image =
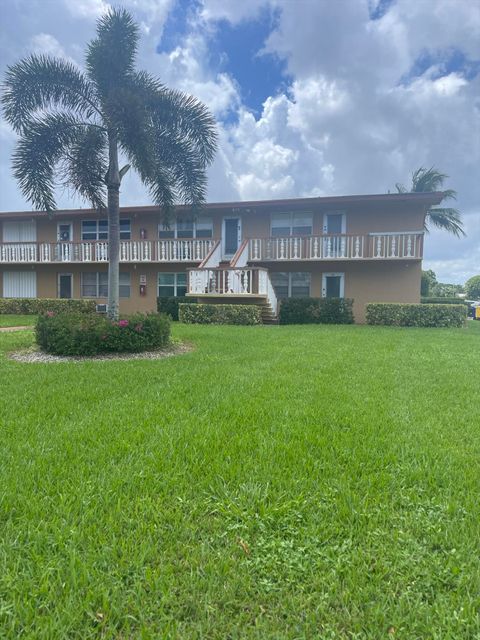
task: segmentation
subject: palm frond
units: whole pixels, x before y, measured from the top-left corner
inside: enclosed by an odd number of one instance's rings
[[[113,88],[122,86],[127,76],[134,74],[135,62],[139,40],[138,28],[130,14],[123,9],[110,9],[105,15],[100,18],[97,24],[97,37],[88,45],[86,64],[88,77],[93,81],[97,88],[97,92],[103,101],[108,99],[108,94]]]
[[[93,128],[93,125],[87,125],[71,114],[61,113],[51,113],[36,117],[25,123],[21,137],[13,154],[13,164],[14,176],[18,181],[23,194],[36,208],[51,211],[56,208],[54,191],[55,175],[55,169],[60,161],[68,156],[71,146],[77,144],[79,132],[86,126]]]
[[[429,209],[426,216],[425,229],[429,232],[429,226],[431,225],[439,229],[447,231],[458,237],[464,236],[466,235],[464,230],[460,212],[456,209],[452,208],[442,208],[438,207]]]
[[[105,132],[97,127],[87,126],[76,128],[68,150],[65,155],[65,164],[63,172],[64,184],[71,187],[82,197],[91,204],[94,209],[100,210],[106,208],[106,192],[105,175],[108,169],[107,160],[107,137]]]
[[[182,92],[168,89],[162,83],[145,72],[135,73],[130,80],[130,90],[140,97],[156,128],[172,130],[178,137],[185,137],[194,145],[199,156],[205,166],[211,163],[217,149],[217,132],[215,119],[206,106],[197,99]]]
[[[90,119],[99,109],[93,88],[81,72],[70,62],[43,55],[32,55],[8,68],[3,86],[2,104],[4,116],[16,131],[20,132],[27,122],[38,112],[52,108],[66,109],[75,114],[81,114],[85,119]]]
[[[421,167],[412,173],[412,192],[431,192],[440,190],[444,182],[448,177],[448,175],[441,173],[433,167],[429,168],[429,169]]]
[[[408,191],[406,187],[402,184],[400,183],[396,183],[395,186],[397,190],[398,193],[407,193]]]

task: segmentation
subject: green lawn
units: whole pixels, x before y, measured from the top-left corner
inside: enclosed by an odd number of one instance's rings
[[[36,320],[36,316],[28,315],[18,315],[0,314],[0,328],[4,327],[23,326],[29,326],[34,325]]]
[[[0,357],[1,401],[0,528],[0,637],[10,639],[260,639],[401,639],[472,640],[480,637],[480,322],[464,330],[358,327],[228,327],[174,326],[174,336],[194,342],[195,352],[161,361],[19,364]],[[0,353],[31,345],[31,332],[0,334]]]

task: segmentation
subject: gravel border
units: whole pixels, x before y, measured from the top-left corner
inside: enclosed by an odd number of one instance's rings
[[[28,363],[54,363],[77,362],[87,362],[119,360],[150,360],[166,358],[187,353],[193,350],[193,346],[185,343],[175,343],[163,349],[137,353],[122,353],[102,354],[94,356],[58,356],[42,352],[35,347],[14,352],[8,353],[8,358],[17,362]]]

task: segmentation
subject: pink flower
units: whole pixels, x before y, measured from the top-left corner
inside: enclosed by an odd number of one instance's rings
[[[118,326],[121,327],[127,327],[129,325],[129,321],[127,320],[121,320],[118,322]]]
[[[55,315],[56,314],[52,311],[47,311],[46,314],[48,317],[54,317]]]
[[[143,324],[141,323],[140,323],[135,326],[135,331],[140,332],[141,332],[143,328]]]

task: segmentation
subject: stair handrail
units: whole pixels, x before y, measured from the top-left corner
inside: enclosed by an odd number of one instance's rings
[[[216,240],[210,250],[205,257],[201,263],[200,263],[198,268],[213,268],[218,267],[220,263],[221,253],[220,240]],[[209,264],[210,259],[213,264]],[[218,252],[218,256],[216,255]]]
[[[259,293],[265,294],[270,305],[272,309],[274,316],[277,316],[278,312],[278,300],[271,282],[268,270],[264,268],[258,268],[259,276]]]
[[[247,266],[248,260],[249,251],[248,250],[249,240],[245,239],[240,245],[230,262],[230,265],[232,268],[237,267],[243,267]]]

